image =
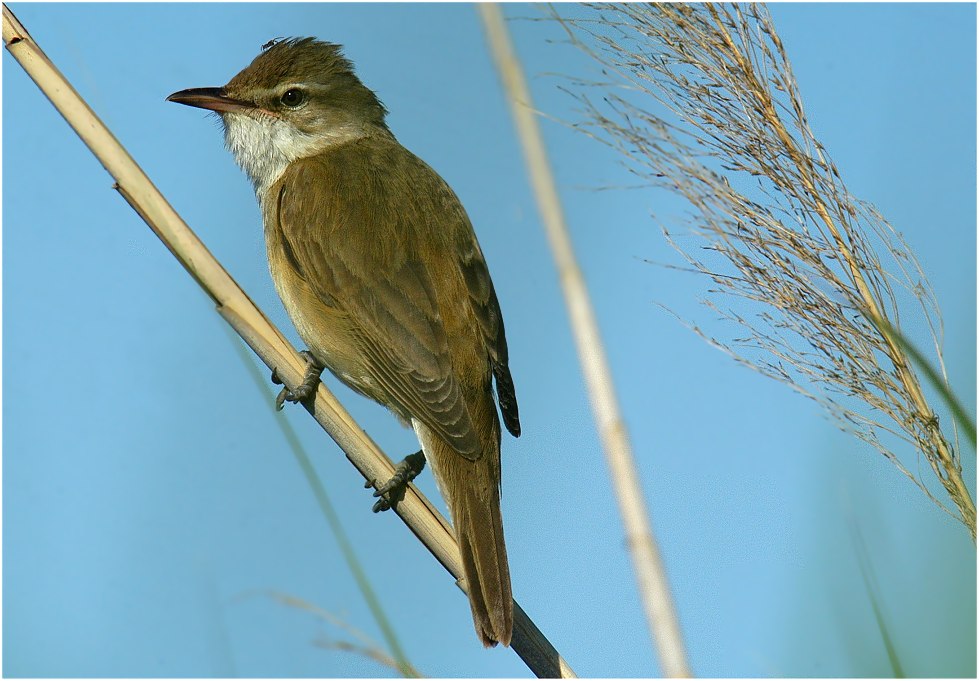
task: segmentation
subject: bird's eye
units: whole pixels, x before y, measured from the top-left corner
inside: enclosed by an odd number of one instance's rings
[[[280,98],[281,103],[286,106],[292,108],[298,107],[300,105],[305,102],[306,98],[305,92],[303,90],[296,88],[290,88]]]

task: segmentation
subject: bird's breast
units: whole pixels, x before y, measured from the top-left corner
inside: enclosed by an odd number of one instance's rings
[[[295,269],[283,249],[273,238],[269,238],[267,229],[266,236],[270,273],[279,296],[301,339],[316,358],[321,363],[351,388],[377,401],[385,402],[377,392],[377,387],[370,375],[365,361],[354,338],[352,322],[348,314],[338,308],[325,304]]]

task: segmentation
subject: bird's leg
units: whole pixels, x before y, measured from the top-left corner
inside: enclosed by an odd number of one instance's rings
[[[372,509],[375,514],[389,509],[403,499],[408,483],[417,477],[424,468],[426,460],[423,451],[419,451],[407,456],[395,467],[395,472],[389,480],[383,484],[378,486],[372,495],[379,498]],[[373,486],[376,481],[368,480],[365,484],[365,489]]]
[[[324,368],[314,357],[310,351],[306,350],[299,353],[307,362],[302,383],[293,390],[283,387],[276,399],[276,410],[281,410],[286,401],[297,403],[304,401],[314,394],[320,382],[320,376]],[[273,369],[271,379],[274,384],[283,384],[282,380],[278,377],[277,371]]]

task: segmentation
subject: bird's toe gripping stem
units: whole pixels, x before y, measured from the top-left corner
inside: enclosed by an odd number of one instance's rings
[[[395,468],[395,472],[388,481],[376,487],[373,496],[379,498],[372,508],[374,513],[386,511],[403,499],[408,484],[420,474],[426,464],[424,454],[421,450],[413,454],[406,456]],[[375,485],[376,481],[368,480],[365,484],[365,489]]]
[[[314,394],[320,382],[320,376],[324,368],[314,357],[310,351],[306,350],[299,353],[307,362],[302,383],[292,390],[286,387],[282,388],[276,399],[276,410],[281,410],[286,401],[296,403],[303,402]],[[284,383],[273,368],[271,379],[274,384],[280,385]]]

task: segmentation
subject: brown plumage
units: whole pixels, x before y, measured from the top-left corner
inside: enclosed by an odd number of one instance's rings
[[[479,246],[459,201],[436,173],[391,138],[375,137],[361,139],[292,164],[270,191],[277,198],[264,208],[269,261],[279,293],[313,355],[351,387],[387,406],[405,421],[413,424],[450,510],[458,538],[475,622],[484,644],[509,643],[512,620],[512,603],[500,508],[500,432],[490,380],[495,370],[506,377],[507,400],[515,403],[509,376],[505,338],[498,304]],[[316,190],[310,183],[332,187],[329,193]]]
[[[307,39],[276,42],[224,88],[181,91],[171,99],[222,112],[228,145],[254,182],[262,207],[270,269],[278,292],[299,333],[316,359],[352,388],[386,406],[414,428],[453,518],[477,632],[485,646],[510,643],[513,605],[500,510],[500,425],[493,393],[493,377],[505,425],[516,436],[520,428],[501,312],[490,276],[469,220],[456,195],[434,170],[399,144],[384,124],[384,106],[356,77],[336,46]]]

